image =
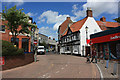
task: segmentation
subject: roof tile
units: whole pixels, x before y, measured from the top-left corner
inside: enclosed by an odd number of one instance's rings
[[[73,32],[80,30],[87,19],[87,17],[85,17],[85,18],[76,22],[72,24],[70,28],[72,31]]]

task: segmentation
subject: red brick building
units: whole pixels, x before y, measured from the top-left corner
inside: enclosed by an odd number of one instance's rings
[[[18,36],[16,38],[16,44],[19,49],[22,48],[24,49],[24,52],[31,52],[31,36],[28,34],[18,34]],[[11,31],[5,28],[9,28],[5,25],[7,22],[8,21],[2,21],[0,18],[0,35],[2,35],[0,38],[0,40],[3,40],[11,42],[13,41],[13,38],[11,37],[13,37],[11,32],[9,32]],[[21,26],[19,26],[18,31],[21,29]],[[32,22],[32,18],[30,18],[30,22]]]

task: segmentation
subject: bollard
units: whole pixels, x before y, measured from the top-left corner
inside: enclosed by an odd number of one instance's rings
[[[34,62],[37,62],[37,54],[35,50],[34,58]]]
[[[108,68],[109,64],[109,60],[106,60],[106,64],[105,68]]]
[[[116,75],[117,71],[117,62],[114,63],[113,71],[113,75]]]

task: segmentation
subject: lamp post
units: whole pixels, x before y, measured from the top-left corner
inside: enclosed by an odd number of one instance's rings
[[[87,26],[85,27],[86,33],[86,43],[88,47],[87,41],[88,39],[88,27]]]
[[[33,28],[32,31],[33,35],[32,33],[32,41],[33,45],[32,43],[33,49],[33,53],[34,51],[34,46],[35,46],[33,42],[34,42],[35,38],[34,34],[35,36],[35,28]],[[36,25],[36,22],[34,22],[32,23]]]
[[[34,57],[34,62],[37,62],[37,45],[36,47],[34,43],[33,42],[34,47],[33,45]],[[36,35],[37,37],[37,34],[35,34],[35,28],[33,28],[33,41],[37,40],[35,38]],[[32,23],[36,25],[36,22]]]

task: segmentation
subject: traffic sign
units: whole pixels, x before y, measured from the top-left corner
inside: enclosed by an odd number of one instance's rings
[[[37,44],[37,40],[34,40],[34,44]]]

